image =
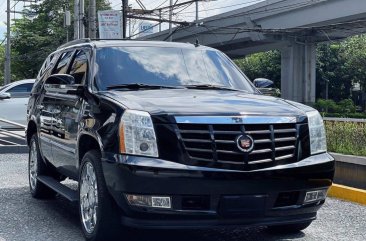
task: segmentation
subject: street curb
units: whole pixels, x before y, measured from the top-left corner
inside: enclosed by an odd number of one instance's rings
[[[350,187],[336,184],[333,184],[330,189],[328,193],[328,196],[353,202],[358,203],[364,205],[366,205],[366,191],[364,190]]]
[[[366,157],[360,156],[349,155],[337,153],[331,152],[329,153],[337,162],[341,162],[346,163],[359,165],[364,166],[366,166]]]
[[[29,152],[28,146],[24,145],[16,145],[12,146],[1,146],[0,150],[0,154],[25,154]]]

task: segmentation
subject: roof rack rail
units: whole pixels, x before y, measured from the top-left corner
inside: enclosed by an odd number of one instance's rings
[[[78,39],[70,41],[64,44],[57,48],[58,49],[64,48],[67,47],[78,44],[86,43],[90,43],[91,41],[91,39],[89,38],[84,38],[82,39]]]
[[[97,38],[93,39],[95,38],[91,39],[93,41],[104,41],[108,40],[115,41],[131,41],[129,40],[138,41],[135,39],[126,38],[118,39],[109,39]]]

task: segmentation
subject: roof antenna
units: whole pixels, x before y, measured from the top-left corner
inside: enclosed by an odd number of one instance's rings
[[[194,45],[195,47],[199,47],[200,45],[198,38],[197,37]]]

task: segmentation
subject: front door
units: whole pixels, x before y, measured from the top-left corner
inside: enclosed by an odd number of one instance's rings
[[[71,177],[76,178],[78,173],[76,168],[78,159],[76,151],[77,147],[77,139],[80,122],[82,118],[82,111],[83,99],[75,95],[67,94],[60,94],[55,99],[55,106],[60,112],[54,115],[53,154],[54,159],[59,165],[59,171]],[[84,50],[77,50],[73,58],[67,73],[74,77],[75,81],[74,85],[85,85],[87,76],[88,64],[88,52]]]

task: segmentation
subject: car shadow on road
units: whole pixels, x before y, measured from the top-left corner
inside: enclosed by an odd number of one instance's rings
[[[24,236],[29,240],[83,240],[82,236],[77,204],[71,203],[61,197],[49,200],[37,200],[32,198],[27,187],[19,188],[1,189],[0,198],[6,205],[1,205],[0,210],[1,215],[0,219],[1,231],[9,240],[24,240]],[[265,227],[260,227],[256,228],[224,228],[205,230],[134,230],[131,232],[121,233],[121,240],[138,241],[226,241],[267,240],[272,241],[279,240],[292,240],[301,239],[306,235],[302,232],[289,235],[274,235],[267,233]]]
[[[304,238],[305,234],[301,232],[285,235],[277,235],[271,234],[266,231],[266,227],[258,227],[256,228],[223,228],[199,230],[151,230],[135,229],[128,232],[121,232],[120,234],[122,238],[119,240],[140,241],[240,241],[266,240],[270,241],[293,240]],[[52,204],[52,208],[61,214],[69,216],[70,224],[72,223],[74,226],[81,229],[79,222],[78,207],[69,203],[61,197],[56,202]],[[66,209],[69,209],[68,214],[65,214]]]
[[[297,233],[289,235],[275,235],[267,233],[265,227],[260,227],[256,228],[226,228],[203,230],[154,230],[156,231],[148,230],[138,230],[135,234],[131,236],[129,240],[138,241],[204,241],[245,241],[264,240],[269,241],[294,240],[303,238],[306,235],[302,232]]]

